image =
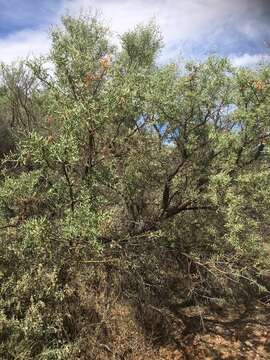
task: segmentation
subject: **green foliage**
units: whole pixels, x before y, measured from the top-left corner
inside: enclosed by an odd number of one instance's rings
[[[146,276],[168,249],[178,258],[188,259],[198,269],[190,291],[184,289],[182,295],[201,301],[214,297],[242,299],[246,296],[256,296],[267,288],[262,288],[261,274],[267,267],[265,244],[269,241],[269,160],[267,153],[270,133],[269,112],[269,66],[251,70],[233,68],[227,59],[210,57],[204,63],[196,64],[156,66],[155,59],[161,47],[161,38],[157,29],[153,24],[138,27],[122,36],[122,47],[118,50],[110,43],[108,29],[94,16],[74,18],[63,17],[63,26],[51,31],[52,48],[48,58],[28,62],[29,72],[24,72],[24,66],[5,78],[13,81],[11,87],[4,86],[0,95],[0,107],[6,108],[11,91],[28,79],[31,85],[28,93],[23,93],[24,114],[16,120],[30,125],[20,138],[16,151],[2,162],[0,205],[1,335],[0,355],[6,359],[75,359],[81,350],[82,342],[85,338],[84,304],[78,292],[79,284],[88,283],[95,272],[87,263],[111,260],[112,254],[117,256],[136,278],[136,271],[141,272],[140,277]],[[147,258],[147,252],[130,256],[125,251],[125,244],[155,243],[153,257]],[[47,60],[53,64],[53,70],[46,71]],[[123,251],[121,256],[113,248],[115,243]],[[16,104],[16,111],[22,111],[22,104]],[[179,272],[187,271],[178,265]]]
[[[124,34],[121,39],[124,56],[127,59],[129,66],[140,66],[138,67],[153,65],[155,58],[156,60],[157,53],[160,49],[162,44],[160,35],[157,28],[153,22],[147,26],[137,26],[134,31],[130,31]]]
[[[1,64],[0,69],[0,85],[2,94],[0,96],[1,115],[0,117],[1,123],[4,123],[17,135],[22,132],[30,132],[34,129],[38,129],[42,115],[42,96],[40,96],[40,84],[39,82],[28,67],[26,67],[25,62],[22,61],[8,65]]]

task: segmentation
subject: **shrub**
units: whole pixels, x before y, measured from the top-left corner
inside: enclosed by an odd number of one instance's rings
[[[161,38],[155,26],[138,27],[122,37],[122,49],[118,50],[110,44],[108,30],[95,17],[63,18],[63,27],[52,31],[52,49],[48,58],[54,64],[54,75],[48,74],[41,58],[27,64],[42,87],[41,96],[45,101],[40,121],[44,121],[44,127],[37,126],[22,135],[15,153],[3,160],[0,197],[1,251],[1,355],[8,359],[68,359],[81,357],[89,335],[93,335],[93,348],[99,342],[102,330],[106,334],[103,314],[97,311],[101,285],[110,305],[115,296],[139,309],[145,304],[143,314],[147,318],[147,304],[161,304],[172,312],[180,303],[179,299],[193,303],[220,301],[250,302],[269,290],[269,285],[262,274],[268,267],[265,248],[269,222],[269,166],[266,148],[269,140],[269,66],[253,70],[233,68],[228,60],[212,57],[200,64],[156,66],[155,58],[161,46]]]

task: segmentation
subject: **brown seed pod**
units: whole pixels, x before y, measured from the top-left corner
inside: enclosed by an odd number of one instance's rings
[[[54,120],[52,116],[51,115],[49,116],[48,117],[47,121],[49,126],[52,125],[52,124]]]
[[[265,87],[265,83],[263,81],[259,80],[258,80],[256,81],[255,82],[255,87],[257,91],[262,91]]]
[[[89,73],[85,76],[84,82],[85,81],[86,86],[89,88],[91,86],[92,82],[95,78],[95,76]]]
[[[110,64],[110,60],[108,56],[106,56],[102,57],[99,61],[100,65],[103,70],[106,70],[109,66]]]

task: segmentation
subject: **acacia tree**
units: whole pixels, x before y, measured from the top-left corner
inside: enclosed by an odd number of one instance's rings
[[[149,238],[161,239],[156,246],[174,248],[175,252],[195,259],[199,258],[214,266],[231,291],[230,281],[259,286],[259,272],[265,268],[263,257],[269,221],[269,165],[265,151],[270,133],[269,124],[269,65],[255,70],[233,68],[227,59],[212,57],[202,63],[173,64],[158,66],[155,61],[163,43],[155,25],[140,26],[122,36],[122,46],[120,50],[110,44],[108,29],[101,24],[96,17],[81,18],[64,17],[63,28],[55,28],[51,34],[52,48],[48,59],[53,63],[54,75],[48,74],[41,58],[28,64],[33,74],[43,86],[45,97],[46,122],[42,133],[34,129],[20,141],[18,152],[7,160],[16,164],[14,171],[3,164],[3,177],[0,195],[2,236],[0,249],[5,249],[1,258],[3,285],[1,289],[2,318],[4,325],[4,343],[2,352],[8,353],[9,358],[69,358],[80,345],[81,328],[75,324],[70,305],[76,299],[76,288],[72,285],[75,278],[87,279],[90,275],[86,262],[101,255],[107,243],[125,244],[132,240],[145,241]],[[217,289],[216,278],[210,277]]]

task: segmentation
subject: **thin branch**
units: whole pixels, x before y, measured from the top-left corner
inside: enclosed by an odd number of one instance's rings
[[[14,224],[8,224],[4,226],[2,226],[1,225],[0,230],[3,230],[9,228],[15,228],[19,226],[21,224],[18,222]]]
[[[71,208],[72,212],[74,212],[74,208],[75,204],[74,194],[72,184],[68,174],[68,172],[66,168],[66,164],[64,162],[63,164],[63,169],[66,180],[68,185],[70,198],[71,200]]]

